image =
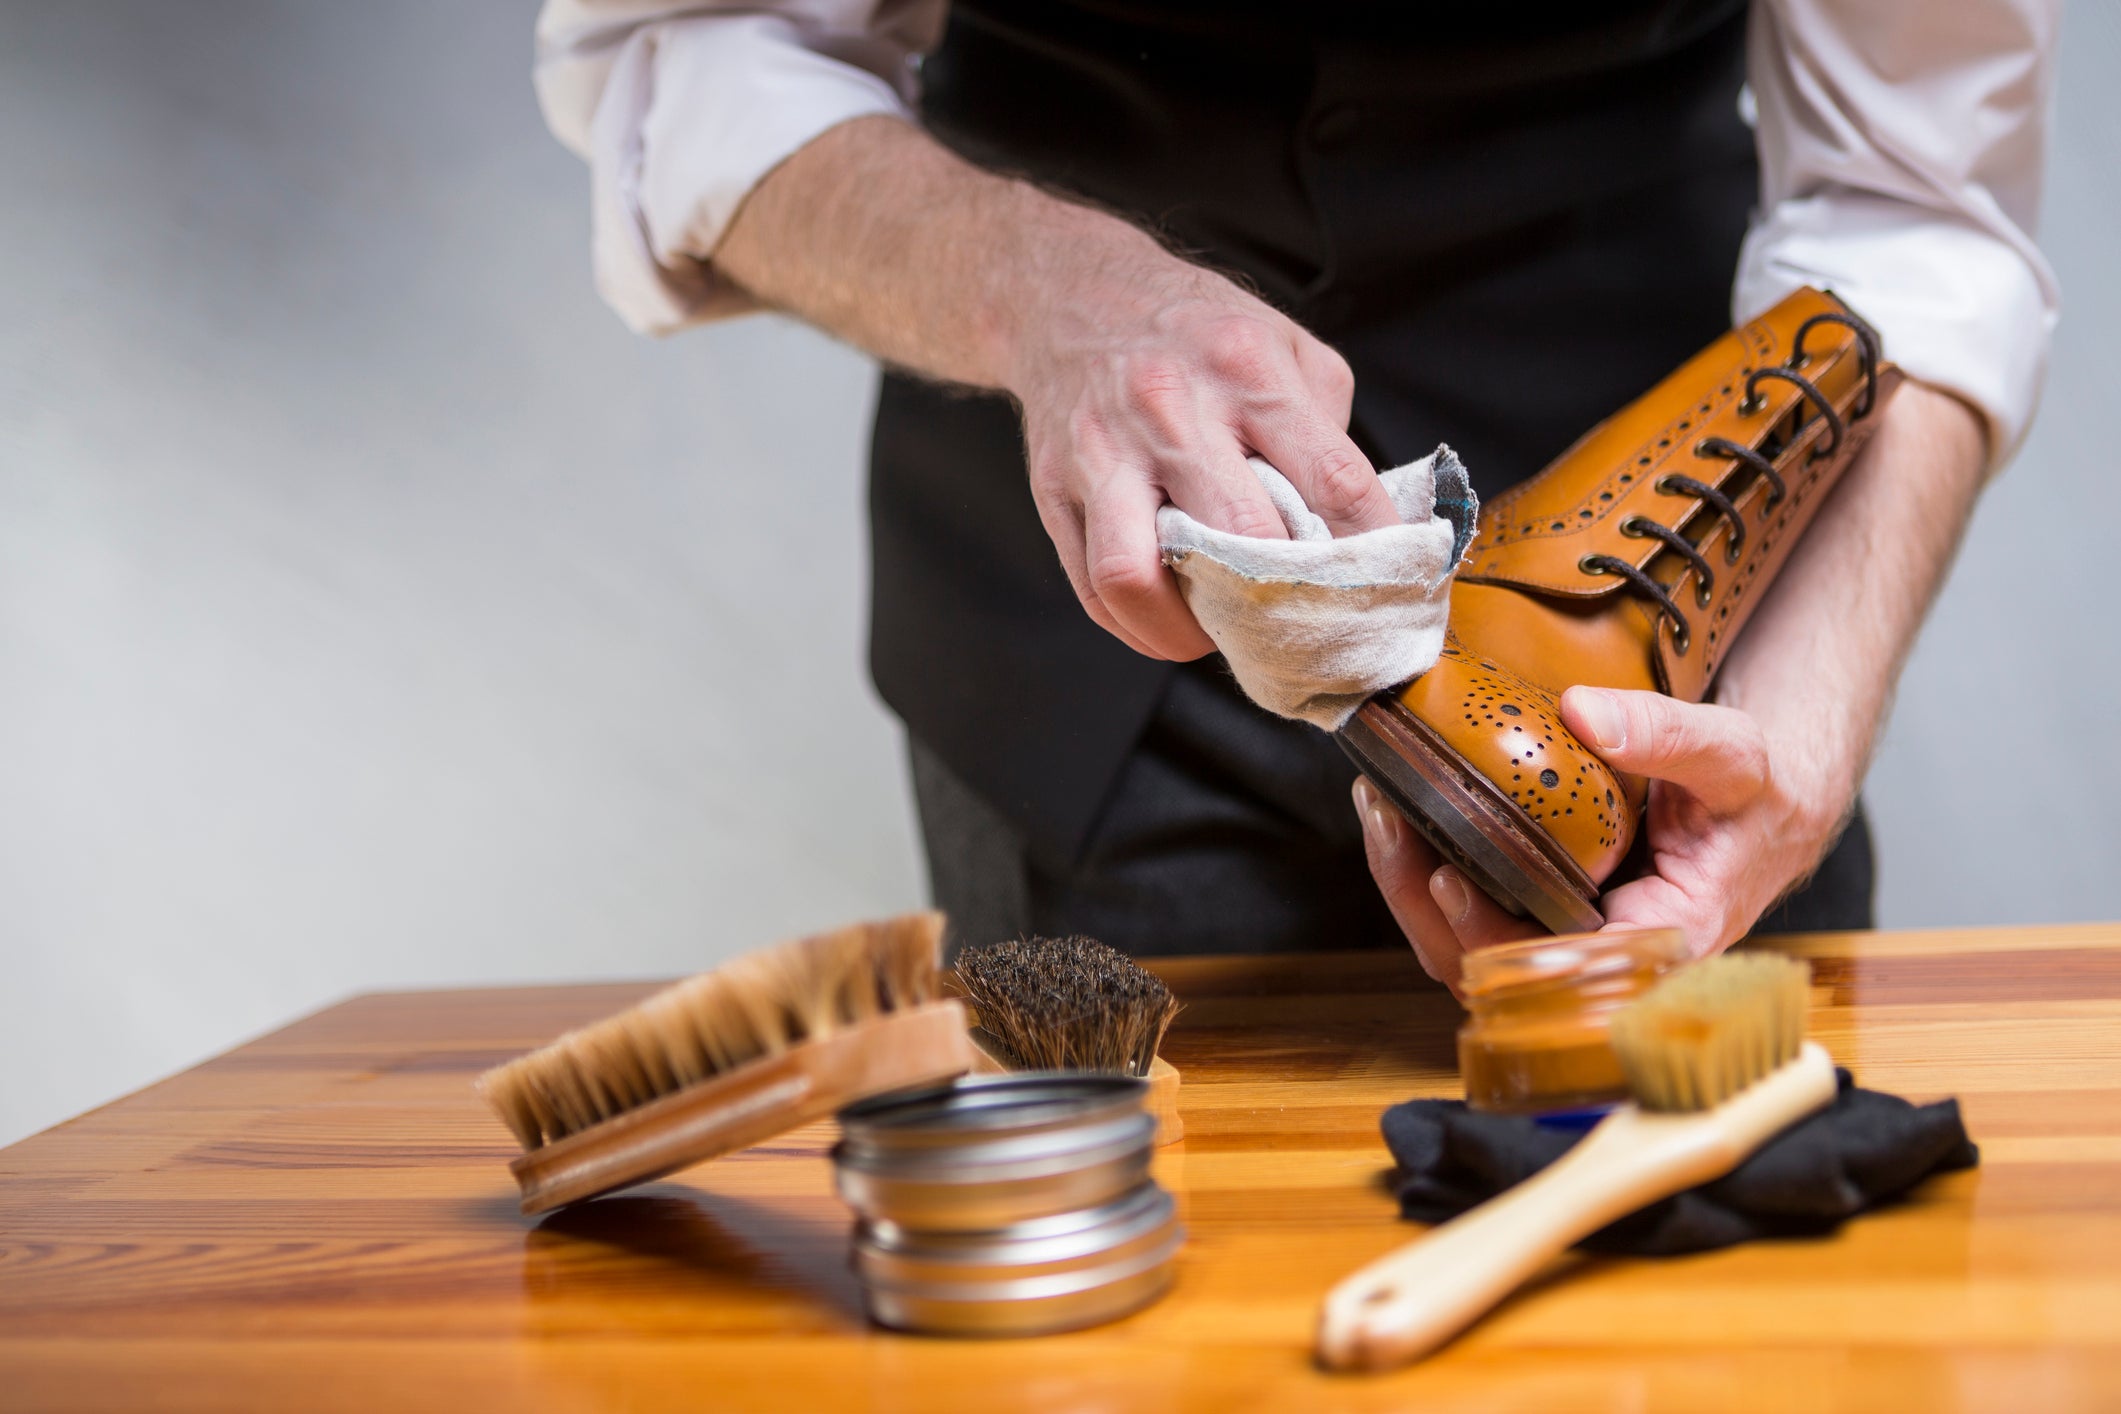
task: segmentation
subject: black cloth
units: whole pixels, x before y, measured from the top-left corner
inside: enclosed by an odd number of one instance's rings
[[[1640,1255],[1673,1255],[1719,1248],[1758,1238],[1812,1236],[1830,1233],[1849,1218],[1895,1199],[1932,1174],[1976,1165],[1979,1151],[1966,1135],[1955,1099],[1917,1106],[1897,1097],[1855,1087],[1848,1071],[1839,1070],[1837,1097],[1828,1107],[1782,1132],[1724,1178],[1660,1201],[1602,1229],[1577,1245],[1588,1251]],[[1391,1107],[1381,1119],[1385,1141],[1399,1167],[1392,1180],[1404,1216],[1425,1223],[1444,1222],[1528,1178],[1562,1156],[1584,1133],[1524,1117],[1482,1114],[1457,1101],[1418,1100]]]
[[[1023,934],[1089,933],[1137,956],[1407,946],[1367,870],[1356,813],[1348,795],[1354,769],[1329,737],[1313,728],[1266,715],[1246,701],[1217,661],[1184,666],[1173,674],[1076,859],[1050,863],[1035,854],[1012,825],[916,737],[908,747],[935,903],[951,917],[954,942],[987,943]],[[1867,826],[1860,812],[1808,886],[1760,921],[1758,933],[1872,926],[1871,865]]]

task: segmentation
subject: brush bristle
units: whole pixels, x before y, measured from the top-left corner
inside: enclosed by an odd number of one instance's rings
[[[1804,1040],[1809,980],[1809,965],[1797,959],[1762,952],[1713,957],[1674,973],[1614,1014],[1610,1037],[1637,1103],[1652,1111],[1697,1111],[1717,1106],[1796,1057]]]
[[[1074,1070],[1144,1076],[1179,1005],[1163,982],[1116,949],[1083,936],[1058,939],[1025,938],[961,951],[954,966],[958,983],[978,1014],[980,1027],[1007,1053],[998,1058],[1018,1069]]]
[[[623,1012],[572,1032],[481,1075],[476,1088],[528,1151],[730,1070],[893,1012],[935,1000],[940,992],[940,915],[924,914],[862,924],[777,945],[668,986]]]

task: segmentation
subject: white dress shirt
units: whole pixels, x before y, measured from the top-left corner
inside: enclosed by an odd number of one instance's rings
[[[1880,329],[1889,353],[1911,376],[1957,394],[1987,416],[1993,470],[2015,453],[2037,405],[2059,299],[2055,277],[2033,241],[2043,170],[2061,0],[1754,0],[1748,44],[1748,90],[1760,156],[1762,192],[1734,278],[1733,317],[1744,320],[1803,284],[1832,288]],[[948,0],[692,0],[547,0],[538,20],[535,77],[540,104],[555,135],[591,163],[593,268],[598,291],[633,329],[660,334],[755,307],[710,261],[744,196],[785,158],[832,126],[866,114],[911,115],[916,58],[938,39]]]

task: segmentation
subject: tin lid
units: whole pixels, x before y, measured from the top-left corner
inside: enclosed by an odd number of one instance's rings
[[[1021,1140],[1091,1128],[1143,1113],[1147,1087],[1144,1081],[1131,1077],[1063,1072],[1024,1072],[963,1078],[944,1085],[865,1100],[840,1111],[843,1159],[865,1164],[911,1161],[940,1150],[959,1151],[969,1144]]]
[[[1029,1243],[1067,1237],[1140,1215],[1176,1203],[1153,1179],[1144,1179],[1129,1191],[1108,1202],[1017,1222],[1001,1233],[1010,1241]],[[881,1250],[954,1252],[985,1246],[996,1234],[990,1232],[917,1229],[882,1219],[870,1218],[857,1223],[857,1237]]]
[[[1167,1256],[1179,1232],[1174,1199],[1152,1180],[1111,1202],[1087,1210],[1016,1224],[1002,1230],[976,1233],[915,1232],[886,1222],[864,1222],[855,1236],[855,1268],[864,1281],[896,1285],[958,1286],[1017,1281],[1102,1269],[1154,1251]]]
[[[1031,1133],[977,1134],[956,1145],[894,1150],[841,1142],[830,1153],[841,1171],[873,1175],[879,1178],[925,1183],[988,1182],[1037,1177],[1097,1165],[1137,1152],[1145,1157],[1153,1147],[1156,1122],[1153,1116],[1137,1111],[1078,1125]]]
[[[933,1334],[981,1337],[1026,1337],[1075,1330],[1124,1317],[1158,1299],[1171,1286],[1176,1253],[1184,1232],[1176,1228],[1160,1247],[1087,1270],[1030,1277],[1018,1280],[946,1284],[862,1282],[864,1304],[873,1320],[887,1327]]]
[[[1029,1158],[993,1155],[994,1144],[973,1144],[958,1160],[948,1151],[933,1151],[915,1165],[858,1166],[836,1151],[835,1185],[841,1197],[863,1217],[923,1232],[1010,1229],[1025,1221],[1097,1207],[1137,1187],[1150,1173],[1154,1121],[1144,1113],[1130,1117],[1135,1132],[1123,1143],[1085,1146]],[[1039,1137],[1045,1141],[1075,1137],[1065,1134]],[[1023,1141],[1003,1141],[1006,1150]]]

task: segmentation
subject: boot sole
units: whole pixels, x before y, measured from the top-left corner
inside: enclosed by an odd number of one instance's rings
[[[1345,752],[1435,848],[1513,914],[1531,916],[1556,933],[1596,930],[1605,923],[1595,905],[1598,889],[1578,865],[1509,798],[1447,745],[1424,723],[1388,698],[1367,701],[1336,735]]]

